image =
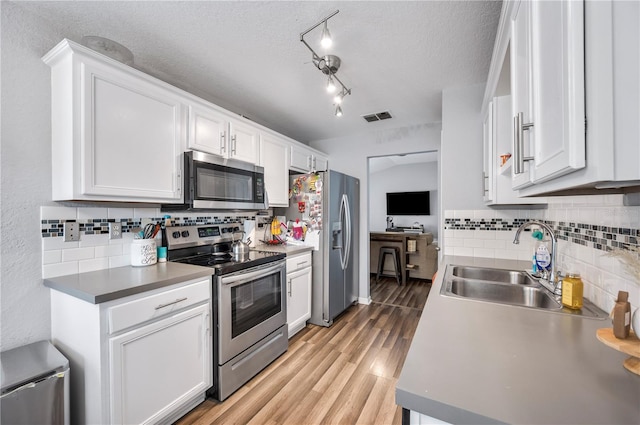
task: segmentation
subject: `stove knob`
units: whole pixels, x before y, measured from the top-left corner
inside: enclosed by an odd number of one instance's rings
[[[239,232],[240,230],[240,228],[238,227],[234,227],[233,230],[235,232]]]
[[[175,230],[172,234],[172,236],[174,239],[178,239],[180,236],[180,232],[176,231]]]
[[[181,232],[182,237],[189,237],[189,231],[187,230],[185,230]]]
[[[222,228],[222,233],[227,233],[229,229],[225,227]]]

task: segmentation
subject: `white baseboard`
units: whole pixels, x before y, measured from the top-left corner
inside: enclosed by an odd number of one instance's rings
[[[371,297],[364,298],[360,297],[358,299],[358,304],[368,305],[372,302]]]

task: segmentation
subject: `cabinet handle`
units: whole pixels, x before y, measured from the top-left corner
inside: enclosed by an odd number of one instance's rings
[[[291,298],[292,295],[292,281],[290,278],[288,281],[288,293]]]
[[[309,156],[307,158],[307,167],[310,172],[311,170],[312,162],[312,158],[313,157]]]
[[[236,135],[233,135],[231,138],[231,146],[232,152],[231,150],[232,155],[236,155]]]
[[[297,263],[298,268],[299,267],[303,265],[307,264],[307,261],[305,261]]]
[[[523,132],[534,126],[534,123],[523,123],[523,113],[520,112],[514,116],[514,155],[513,174],[522,174],[524,171],[524,162],[533,160],[534,156],[524,157],[524,137]]]
[[[483,193],[482,191],[483,197],[488,191],[488,189],[486,187],[486,180],[488,180],[488,176],[486,175],[485,171],[482,171],[482,185]]]
[[[224,153],[226,150],[226,133],[224,130],[220,135],[220,140],[221,144],[220,149],[221,147],[221,153]]]
[[[183,301],[187,300],[187,297],[184,297],[168,303],[159,305],[156,308],[155,306],[155,310],[157,310],[173,305]]]
[[[314,155],[312,158],[312,171],[316,172],[317,166],[316,158]]]

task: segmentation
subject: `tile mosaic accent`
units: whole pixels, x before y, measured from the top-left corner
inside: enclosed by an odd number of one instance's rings
[[[92,235],[109,234],[109,223],[117,222],[121,224],[123,234],[132,232],[134,228],[142,228],[142,219],[138,218],[121,218],[117,219],[111,218],[92,218],[88,219],[46,219],[41,220],[41,234],[43,238],[54,237],[63,237],[64,222],[78,222],[81,234],[86,235]],[[182,217],[172,216],[173,223],[177,226],[183,226],[204,225],[228,223],[241,223],[245,220],[255,220],[255,216],[211,216],[189,217]],[[150,217],[149,220],[153,222],[161,222],[163,217]]]
[[[632,246],[638,246],[640,239],[640,228],[612,227],[583,223],[543,220],[539,220],[551,226],[555,231],[558,239],[604,251],[610,251],[615,248],[628,249]],[[444,230],[451,230],[507,231],[511,232],[530,219],[523,218],[507,219],[496,218],[486,219],[456,218],[446,218],[444,222]],[[529,227],[524,231],[530,231]]]

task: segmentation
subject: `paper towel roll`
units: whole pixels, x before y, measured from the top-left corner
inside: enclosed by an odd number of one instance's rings
[[[256,233],[256,222],[253,220],[245,220],[243,225],[244,229],[243,242],[246,242],[250,237],[251,241],[250,246],[255,248],[257,240]]]

